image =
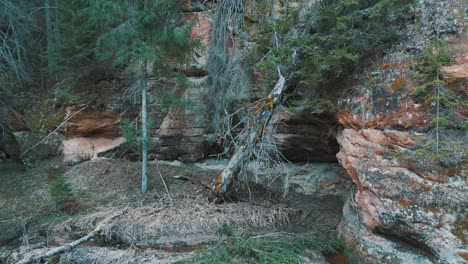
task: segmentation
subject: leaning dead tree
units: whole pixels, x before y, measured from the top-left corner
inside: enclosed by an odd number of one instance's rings
[[[223,196],[228,190],[250,159],[254,158],[272,164],[279,164],[278,160],[282,159],[276,148],[273,137],[266,136],[273,134],[274,129],[272,120],[276,121],[273,115],[277,106],[281,101],[285,84],[285,80],[278,68],[279,80],[270,95],[247,106],[229,115],[230,110],[248,99],[249,88],[250,84],[241,63],[241,53],[237,39],[241,34],[244,17],[244,8],[242,0],[220,0],[217,5],[210,42],[208,46],[209,54],[207,67],[213,98],[214,113],[213,122],[215,132],[224,135],[220,138],[226,149],[236,149],[228,165],[219,176],[211,184],[212,193],[210,200],[216,202],[223,200]],[[220,127],[218,122],[223,117]]]
[[[243,167],[251,157],[250,153],[259,143],[266,132],[265,128],[269,126],[271,122],[277,106],[281,104],[285,88],[285,79],[278,68],[279,79],[273,89],[268,96],[256,101],[240,110],[245,113],[245,117],[236,125],[243,125],[244,127],[239,135],[232,137],[235,151],[228,164],[218,177],[212,182],[211,187],[212,192],[209,200],[216,203],[222,201],[224,195],[230,188]]]

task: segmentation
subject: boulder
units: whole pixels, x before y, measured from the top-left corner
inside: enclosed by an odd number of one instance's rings
[[[408,25],[407,38],[387,51],[386,55],[367,69],[354,76],[354,86],[341,95],[337,119],[344,128],[338,132],[337,138],[340,148],[337,158],[353,182],[356,190],[350,196],[344,207],[340,230],[349,248],[365,263],[466,263],[468,259],[468,236],[467,227],[468,211],[467,162],[463,160],[465,148],[446,150],[461,159],[450,163],[428,158],[433,153],[418,154],[417,150],[425,150],[420,139],[431,138],[434,132],[435,107],[430,100],[417,100],[416,88],[425,84],[411,73],[418,66],[424,67],[418,59],[418,52],[428,47],[431,39],[436,36],[447,37],[446,47],[454,52],[456,56],[452,64],[442,67],[446,88],[466,99],[465,83],[466,45],[463,39],[463,1],[443,1],[425,0],[419,1],[415,11],[415,24]],[[466,133],[448,127],[443,133],[450,142],[466,142]],[[460,106],[456,112],[463,117],[467,110]],[[444,163],[447,168],[437,166]]]

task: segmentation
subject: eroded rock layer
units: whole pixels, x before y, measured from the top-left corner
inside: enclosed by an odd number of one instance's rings
[[[468,239],[467,222],[468,192],[466,152],[467,133],[455,124],[466,117],[466,108],[461,106],[455,107],[444,115],[450,120],[443,128],[438,117],[445,106],[437,105],[437,98],[422,100],[418,96],[418,89],[424,85],[415,73],[422,62],[415,51],[427,49],[431,38],[435,36],[444,36],[448,39],[445,48],[451,49],[455,57],[453,64],[442,67],[444,88],[438,88],[466,99],[466,89],[465,58],[468,51],[466,44],[466,30],[463,26],[462,1],[420,1],[416,15],[416,24],[410,27],[407,38],[392,50],[378,63],[357,77],[357,84],[341,99],[341,107],[337,115],[338,122],[345,127],[337,133],[340,151],[337,155],[338,161],[345,168],[356,187],[345,206],[340,229],[348,245],[360,259],[370,263],[465,263],[468,259],[467,243]],[[450,150],[443,153],[442,146]],[[446,141],[442,141],[442,132]]]

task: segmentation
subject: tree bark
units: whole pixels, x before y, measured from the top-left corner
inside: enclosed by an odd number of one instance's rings
[[[268,126],[275,109],[281,102],[285,85],[285,79],[282,75],[279,69],[278,70],[279,78],[275,86],[269,95],[269,96],[259,100],[248,106],[245,108],[252,110],[252,113],[254,120],[250,126],[241,131],[240,142],[234,145],[238,146],[235,153],[231,158],[228,164],[218,177],[212,182],[211,187],[212,191],[208,201],[217,203],[221,202],[225,193],[227,192],[240,171],[243,165],[249,161],[248,148],[253,148],[262,136],[264,127]]]
[[[144,194],[147,190],[147,158],[148,154],[147,137],[147,101],[146,97],[147,87],[147,62],[148,61],[144,60],[141,70],[141,82],[142,104],[141,108],[142,124],[142,183],[141,190]]]

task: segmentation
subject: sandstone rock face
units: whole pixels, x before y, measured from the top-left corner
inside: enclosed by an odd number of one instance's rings
[[[74,138],[63,141],[62,145],[63,161],[64,163],[69,165],[78,163],[79,162],[90,159],[94,159],[98,157],[98,154],[102,153],[117,147],[125,142],[125,138],[121,137],[113,139],[101,138],[85,138],[81,137],[79,138]]]
[[[463,262],[462,256],[467,253],[466,244],[468,233],[463,228],[463,211],[468,204],[468,189],[465,178],[460,175],[449,178],[444,178],[425,172],[414,172],[388,155],[393,149],[404,147],[411,143],[407,139],[406,133],[389,130],[384,131],[373,129],[344,129],[339,135],[338,140],[342,148],[337,156],[341,164],[345,168],[357,187],[357,192],[349,202],[344,212],[344,220],[342,226],[349,239],[355,244],[361,244],[361,252],[369,261],[374,262],[386,261],[386,257],[397,262],[405,263],[409,260],[425,259],[426,263],[432,263],[428,260],[437,260],[443,263],[450,263]],[[398,247],[408,247],[407,253],[398,249]]]
[[[211,35],[212,17],[214,13],[214,9],[206,11],[192,12],[185,13],[186,20],[194,23],[191,34],[192,39],[200,42],[201,46],[192,51],[192,58],[187,67],[182,69],[191,87],[185,90],[176,90],[172,92],[181,94],[181,98],[187,101],[189,105],[178,108],[172,108],[164,113],[156,123],[156,128],[151,133],[154,147],[152,152],[156,158],[164,160],[180,160],[186,162],[193,162],[203,159],[206,155],[211,153],[210,149],[212,144],[207,134],[210,122],[210,100],[207,94],[209,87],[207,72],[207,46]],[[204,3],[210,7],[212,3]],[[188,6],[193,6],[189,0]]]
[[[211,35],[216,5],[215,1],[203,1],[201,6],[199,1],[186,1],[184,9],[184,23],[194,23],[190,35],[192,39],[200,42],[200,46],[195,48],[192,52],[191,59],[181,66],[174,63],[169,63],[170,67],[183,72],[187,78],[190,88],[186,89],[179,87],[174,80],[162,78],[155,73],[151,72],[148,84],[148,118],[153,125],[150,131],[151,141],[150,158],[155,158],[163,160],[180,160],[186,162],[192,162],[201,160],[213,154],[221,153],[215,140],[216,136],[210,134],[212,119],[212,107],[214,98],[210,95],[210,85],[207,71],[208,45]],[[74,116],[68,121],[63,130],[69,139],[82,138],[87,146],[89,139],[97,139],[101,138],[114,139],[120,137],[120,122],[122,118],[131,122],[138,119],[140,109],[138,100],[130,102],[123,95],[128,88],[138,91],[138,87],[122,78],[118,83],[109,83],[105,82],[94,84],[99,87],[96,101],[100,102],[99,108],[92,104]],[[335,128],[330,130],[328,126],[335,126],[337,123],[333,114],[309,115],[294,119],[284,119],[285,126],[280,126],[278,138],[280,148],[288,160],[298,162],[332,162],[336,161],[335,155],[338,151],[338,145],[335,139]],[[173,94],[188,101],[188,106],[164,106],[159,99],[169,94]],[[242,55],[244,60],[255,46],[252,39],[247,39]],[[85,105],[75,105],[67,108],[66,119],[81,109]],[[302,5],[306,6],[304,12],[312,7],[311,1],[295,1],[290,3],[291,7]],[[86,151],[78,149],[72,151],[67,144],[67,153],[85,153],[83,157],[93,156],[88,146]],[[256,97],[264,97],[263,92],[253,91]]]
[[[204,6],[213,8],[205,11],[191,12],[184,13],[186,20],[194,23],[191,34],[191,38],[200,42],[201,46],[193,51],[192,59],[183,70],[188,79],[195,86],[179,93],[191,103],[189,107],[178,109],[172,109],[160,116],[155,117],[157,127],[152,134],[152,141],[154,145],[153,153],[157,159],[170,160],[177,159],[186,162],[192,162],[200,160],[214,153],[218,153],[214,135],[209,134],[211,124],[213,99],[210,95],[210,84],[207,74],[207,53],[215,12],[213,1],[204,1]],[[338,150],[338,145],[335,139],[334,128],[330,131],[329,126],[334,127],[337,123],[333,114],[325,115],[309,115],[305,118],[284,120],[286,125],[280,126],[278,138],[279,147],[288,160],[298,162],[316,161],[327,162],[336,161],[335,155]],[[242,54],[244,60],[249,51],[255,48],[256,44],[247,39]],[[296,1],[290,3],[291,7],[306,3],[307,9],[311,7],[310,1]],[[265,96],[260,92],[252,91],[259,97]],[[193,6],[193,1],[187,1],[187,7]],[[309,117],[310,121],[304,122]]]
[[[324,163],[314,162],[316,163],[298,164],[294,165],[292,164],[288,166],[290,177],[289,183],[290,187],[290,192],[298,193],[303,195],[316,197],[317,198],[328,198],[332,197],[341,202],[345,202],[347,198],[351,186],[348,178],[347,177],[347,172],[337,163]]]
[[[90,137],[95,136],[107,138],[115,138],[119,136],[121,115],[115,114],[111,112],[106,112],[88,108],[83,109],[85,105],[75,105],[73,106],[67,107],[66,111],[65,120],[69,119],[63,129],[67,136],[71,138],[82,137]]]
[[[59,150],[63,136],[56,132],[52,133],[48,137],[44,139],[44,136],[36,133],[32,133],[27,131],[17,132],[13,133],[15,139],[18,143],[20,147],[20,153],[25,155],[21,158],[24,162],[24,159],[35,160],[44,160],[53,157],[57,156],[60,152]]]
[[[444,75],[456,78],[463,79],[468,79],[468,53],[464,53],[466,54],[461,54],[455,58],[454,63],[454,64],[447,66],[443,67]],[[467,51],[468,49],[468,44],[464,42],[463,46],[463,50]]]
[[[0,117],[0,156],[4,156],[8,159],[18,160],[22,159],[24,162],[25,159],[32,160],[41,160],[56,156],[59,152],[59,147],[61,143],[62,136],[56,132],[50,134],[47,138],[43,135],[37,133],[31,132],[27,125],[20,114],[8,108],[0,109],[4,113]]]
[[[83,105],[68,106],[66,110],[65,120],[68,120],[65,125],[63,130],[69,138],[62,142],[61,150],[63,154],[63,162],[66,164],[75,164],[85,160],[97,158],[99,154],[115,148],[125,142],[124,138],[120,136],[120,123],[122,114],[115,114],[111,112],[101,111],[89,108]]]
[[[180,160],[186,162],[192,162],[203,159],[209,151],[210,144],[207,139],[207,132],[210,124],[209,115],[209,100],[206,96],[205,92],[208,88],[208,76],[202,77],[191,77],[187,79],[195,86],[183,92],[183,98],[190,102],[189,106],[182,108],[173,108],[166,114],[158,128],[154,130],[153,135],[154,153],[158,159],[169,160]]]
[[[184,69],[184,73],[189,77],[193,77],[197,76],[202,77],[207,75],[206,67],[207,65],[207,47],[211,36],[212,20],[214,10],[209,11],[185,13],[185,19],[190,22],[194,23],[190,36],[194,40],[200,42],[200,47],[193,50],[192,55],[192,59],[189,65]]]
[[[443,68],[444,75],[448,88],[466,97],[465,57],[468,51],[462,40],[466,34],[463,29],[462,1],[436,1],[428,0],[419,2],[415,26],[409,31],[407,39],[395,47],[380,61],[357,77],[357,85],[348,91],[347,95],[342,97],[340,110],[337,114],[338,122],[345,127],[338,132],[337,138],[340,148],[337,158],[357,188],[344,207],[340,229],[349,247],[363,260],[370,263],[466,263],[468,259],[468,244],[467,217],[468,195],[466,161],[458,162],[451,172],[446,169],[435,170],[433,166],[437,161],[426,160],[427,163],[414,166],[415,150],[420,144],[420,138],[432,136],[435,109],[429,100],[423,102],[414,100],[414,90],[420,83],[409,73],[418,62],[414,52],[424,49],[431,37],[447,34],[461,34],[450,39],[447,45],[457,53],[453,64]],[[454,139],[465,145],[459,151],[462,158],[466,152],[466,134]],[[466,116],[466,110],[461,107],[455,110],[459,116]],[[398,156],[398,153],[408,153],[407,156]]]

